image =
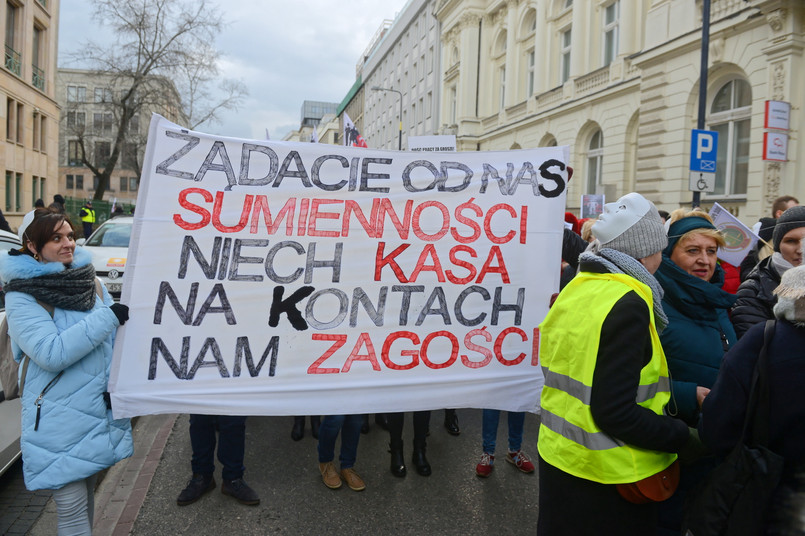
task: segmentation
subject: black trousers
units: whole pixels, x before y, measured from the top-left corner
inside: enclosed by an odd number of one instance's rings
[[[424,446],[429,429],[430,415],[431,411],[418,411],[413,413],[414,433],[414,446]],[[402,436],[404,421],[404,413],[389,413],[387,415],[390,438],[390,442],[392,446],[402,446]]]

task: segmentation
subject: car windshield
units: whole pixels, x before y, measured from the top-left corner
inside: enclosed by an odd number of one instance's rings
[[[130,223],[105,223],[94,232],[87,241],[85,245],[99,247],[128,247],[130,241],[132,226]]]

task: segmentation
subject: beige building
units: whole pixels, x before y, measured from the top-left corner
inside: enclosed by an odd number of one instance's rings
[[[81,159],[82,143],[89,160],[99,169],[103,169],[105,160],[111,154],[118,129],[119,106],[114,102],[130,87],[126,80],[92,70],[72,69],[59,69],[57,79],[57,99],[61,106],[61,121],[59,125],[59,189],[65,196],[80,199],[92,199],[98,180],[89,168],[84,166]],[[132,118],[117,164],[104,194],[104,200],[126,203],[136,202],[143,155],[145,149],[151,112],[156,112],[179,124],[186,124],[181,109],[180,99],[173,84],[160,77],[154,77],[149,88],[150,98],[166,103],[159,106],[150,105]]]
[[[0,70],[0,90],[5,98],[5,106],[0,108],[5,124],[6,144],[0,155],[5,176],[4,188],[0,188],[0,206],[12,228],[16,228],[22,220],[24,213],[32,209],[36,198],[43,198],[47,205],[52,199],[52,195],[59,192],[57,183],[58,169],[58,132],[59,108],[55,97],[58,30],[59,0],[7,0],[5,9],[0,14],[0,25],[5,31],[5,56],[4,69]]]
[[[642,192],[667,211],[690,203],[689,172],[692,130],[697,124],[702,26],[702,0],[440,0],[434,12],[441,25],[441,79],[440,134],[457,134],[459,150],[500,150],[569,144],[575,174],[568,193],[568,208],[578,210],[582,193],[604,193],[609,201],[633,189]],[[779,195],[792,194],[805,202],[802,127],[805,116],[805,66],[803,62],[805,3],[800,0],[712,0],[705,129],[719,131],[715,192],[701,194],[704,207],[719,201],[748,224],[769,213],[772,200]],[[786,162],[763,161],[764,115],[767,100],[790,102],[791,111]]]

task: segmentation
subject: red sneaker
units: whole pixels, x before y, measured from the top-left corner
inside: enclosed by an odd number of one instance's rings
[[[506,461],[516,466],[521,471],[525,473],[532,473],[536,468],[524,451],[519,450],[515,452],[507,452]]]
[[[494,468],[494,455],[492,455],[484,452],[480,461],[476,466],[476,475],[485,478],[489,476]]]

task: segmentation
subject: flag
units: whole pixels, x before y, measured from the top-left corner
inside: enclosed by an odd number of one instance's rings
[[[709,213],[717,229],[722,232],[726,243],[724,247],[720,247],[718,251],[718,258],[734,266],[739,266],[748,253],[753,250],[759,237],[750,229],[729,212],[715,202]]]
[[[344,145],[367,148],[368,146],[364,138],[359,133],[352,120],[345,111],[343,115],[344,128],[344,132],[343,136],[344,140]]]
[[[318,143],[319,141],[317,131],[317,126],[315,125],[314,124],[313,129],[310,141],[312,143]]]

